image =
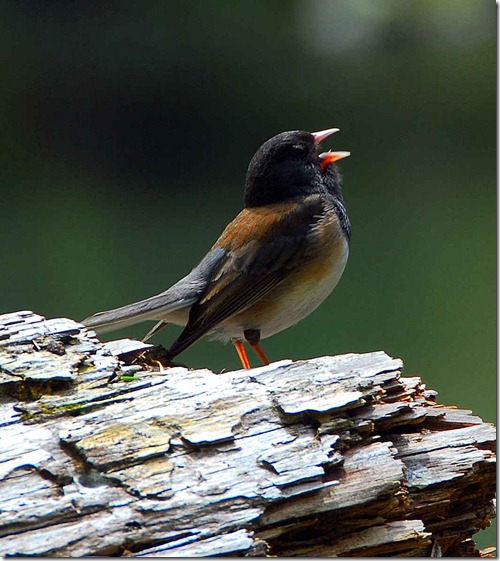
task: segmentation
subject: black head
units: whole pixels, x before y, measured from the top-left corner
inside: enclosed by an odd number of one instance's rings
[[[265,142],[256,152],[249,165],[246,178],[245,191],[245,207],[260,206],[285,201],[306,194],[321,192],[321,173],[322,169],[321,162],[317,152],[317,143],[315,135],[304,131],[289,131],[277,135]]]

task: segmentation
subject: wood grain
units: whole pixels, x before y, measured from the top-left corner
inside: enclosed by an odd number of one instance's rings
[[[402,362],[381,352],[325,357],[296,362],[285,360],[259,369],[221,373],[177,367],[154,371],[140,364],[130,364],[130,356],[152,347],[132,340],[101,344],[93,333],[70,319],[49,320],[27,311],[0,316],[0,555],[70,556],[103,555],[168,556],[246,555],[263,556],[385,556],[474,555],[473,535],[494,516],[492,499],[495,491],[495,428],[470,412],[436,403],[436,391],[427,389],[419,377],[401,377]]]

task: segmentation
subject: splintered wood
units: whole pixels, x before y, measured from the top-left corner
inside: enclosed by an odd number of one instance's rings
[[[47,320],[29,311],[0,315],[0,556],[102,556],[106,555],[167,556],[251,555],[256,556],[479,556],[471,537],[494,517],[495,465],[495,428],[467,411],[436,404],[436,391],[428,390],[418,377],[401,377],[402,362],[381,352],[325,357],[298,362],[282,361],[259,369],[220,373],[175,367],[155,371],[129,357],[151,350],[151,346],[128,340],[104,344],[77,322],[65,319]]]

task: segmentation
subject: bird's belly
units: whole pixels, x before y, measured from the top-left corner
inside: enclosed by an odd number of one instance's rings
[[[269,337],[301,321],[319,306],[328,296],[339,282],[346,265],[349,251],[347,242],[342,238],[336,245],[336,251],[332,252],[327,259],[317,259],[306,268],[288,279],[251,307],[225,321],[212,333],[212,337],[221,340],[226,341],[231,338],[242,338],[244,329],[260,329],[261,338]]]

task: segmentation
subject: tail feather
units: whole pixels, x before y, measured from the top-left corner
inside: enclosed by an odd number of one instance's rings
[[[190,306],[195,302],[197,297],[173,300],[166,292],[148,299],[111,310],[97,313],[83,320],[82,324],[100,333],[103,333],[136,324],[144,321],[153,320],[162,320],[168,316],[168,314]]]
[[[160,330],[167,326],[168,324],[169,323],[162,320],[159,321],[159,322],[154,325],[152,329],[148,332],[142,340],[142,342],[146,342],[147,341],[155,334]]]
[[[149,320],[159,321],[163,324],[170,322],[169,314],[189,308],[195,303],[204,292],[213,272],[225,258],[226,252],[219,247],[211,250],[197,266],[185,277],[164,292],[153,297],[112,310],[97,313],[83,320],[83,325],[102,333]],[[157,331],[162,326],[158,325],[148,336]],[[171,323],[179,323],[177,320]]]

